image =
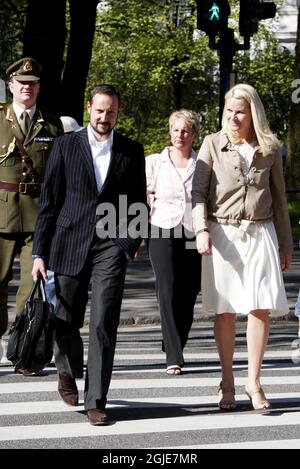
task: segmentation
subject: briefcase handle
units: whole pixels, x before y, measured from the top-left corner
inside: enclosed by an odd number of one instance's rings
[[[37,290],[40,294],[43,301],[46,302],[47,302],[47,298],[45,290],[45,283],[43,278],[41,277],[39,277],[35,282],[33,286],[27,301],[29,302],[32,301]]]

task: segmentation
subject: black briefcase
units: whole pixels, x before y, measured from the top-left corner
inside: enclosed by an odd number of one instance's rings
[[[47,302],[43,279],[39,278],[35,283],[22,313],[10,330],[9,334],[7,352],[7,359],[11,361],[15,367],[25,369],[34,372],[40,372],[51,360],[53,355],[54,341],[54,306]],[[37,291],[39,296],[34,298]]]

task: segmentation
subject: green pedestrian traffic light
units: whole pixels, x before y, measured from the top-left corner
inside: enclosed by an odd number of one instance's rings
[[[213,21],[217,22],[220,21],[220,16],[221,18],[220,11],[220,7],[214,2],[209,10],[209,21]]]
[[[230,8],[228,0],[197,0],[197,28],[205,32],[209,35],[217,35],[223,28],[227,28],[228,22],[228,18],[230,15]]]

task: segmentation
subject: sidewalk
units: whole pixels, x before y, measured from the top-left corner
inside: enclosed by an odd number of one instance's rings
[[[151,266],[144,245],[141,250],[141,254],[138,260],[129,263],[127,272],[124,296],[121,313],[120,325],[151,324],[160,323],[160,318],[156,298],[154,277]],[[300,285],[300,251],[298,246],[294,252],[292,265],[288,273],[284,274],[284,280],[291,312],[285,319],[294,319],[293,313]],[[15,294],[18,282],[18,265],[16,262],[14,275],[15,279],[11,282],[9,294],[9,322],[13,322],[15,315],[15,310],[14,306]],[[200,292],[196,305],[194,319],[195,321],[208,320],[213,320],[214,316],[205,314],[202,309],[201,294]],[[85,321],[86,326],[89,322],[89,318],[90,310],[88,305]]]

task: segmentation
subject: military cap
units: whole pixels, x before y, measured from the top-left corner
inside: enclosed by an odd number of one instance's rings
[[[41,70],[42,72],[42,67],[40,63],[33,58],[29,57],[25,57],[17,61],[11,65],[7,68],[6,72],[9,78],[14,78],[19,81],[36,81],[40,80]]]

